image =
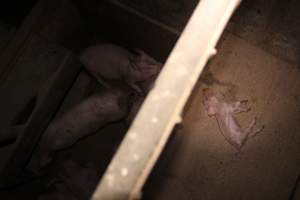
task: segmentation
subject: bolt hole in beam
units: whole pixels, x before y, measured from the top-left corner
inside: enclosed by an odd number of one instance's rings
[[[181,122],[181,112],[197,80],[210,57],[216,53],[215,46],[223,31],[230,17],[241,0],[201,0],[195,9],[190,19],[171,53],[163,69],[157,79],[154,87],[148,95],[134,121],[128,131],[118,150],[114,156],[92,197],[93,200],[107,200],[114,199],[118,200],[129,199],[136,199],[140,198],[140,192],[145,182],[164,147],[168,139],[175,124]]]

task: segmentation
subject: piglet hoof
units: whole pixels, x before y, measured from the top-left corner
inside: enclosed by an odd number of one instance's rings
[[[256,127],[255,126],[253,130],[250,134],[249,137],[253,138],[257,136],[259,133],[263,131],[264,127],[265,126],[262,126],[258,128]]]
[[[256,125],[256,118],[254,118],[247,128],[246,131],[248,133],[248,137],[253,138],[264,129],[264,126],[263,126],[259,128],[258,128],[254,125]]]
[[[130,84],[130,87],[139,95],[137,96],[144,97],[145,95],[144,93],[139,86],[135,84]]]
[[[242,153],[241,152],[243,144],[241,143],[235,143],[234,145],[233,143],[234,150],[235,148],[236,154]]]

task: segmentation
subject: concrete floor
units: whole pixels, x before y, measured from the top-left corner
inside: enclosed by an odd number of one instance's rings
[[[211,60],[197,84],[186,106],[182,124],[176,127],[168,144],[144,189],[143,199],[181,199],[291,199],[292,190],[300,173],[300,84],[299,33],[299,15],[297,9],[298,1],[290,0],[284,14],[274,17],[281,4],[277,0],[263,1],[245,1],[230,22],[217,48],[219,53]],[[237,99],[248,99],[252,109],[249,113],[238,115],[238,119],[244,127],[253,117],[257,117],[258,125],[264,125],[265,129],[256,138],[248,140],[241,153],[237,154],[220,133],[216,120],[207,116],[202,103],[202,88],[211,87],[215,89],[225,89],[216,83],[214,79],[231,83],[237,88],[234,94]],[[70,150],[72,156],[84,161],[93,161],[104,171],[126,128],[123,124],[118,123],[106,127],[97,134],[82,140]],[[75,103],[81,100],[85,93],[83,89],[88,80],[82,72],[67,98],[63,108],[66,109]],[[9,124],[9,120],[14,115],[5,113],[0,116],[3,126]],[[2,85],[1,91],[17,94],[17,90],[9,90]],[[23,81],[29,73],[14,74]],[[21,61],[31,67],[36,66],[26,59]],[[299,187],[293,199],[300,199]],[[7,96],[0,101],[6,102],[12,98]],[[46,57],[60,56],[50,52]],[[20,101],[20,108],[23,102],[15,97],[16,105]],[[48,64],[53,66],[56,64],[49,61]],[[12,86],[15,79],[10,78]],[[19,193],[25,195],[26,189]],[[57,41],[50,36],[50,41]],[[48,59],[42,59],[44,63]]]
[[[265,125],[265,130],[253,139],[248,140],[241,153],[236,154],[234,149],[226,141],[219,130],[216,120],[207,116],[202,103],[203,99],[202,89],[206,87],[217,88],[218,84],[207,85],[200,79],[186,107],[182,125],[174,131],[174,135],[145,188],[145,199],[289,199],[293,187],[300,172],[300,91],[300,71],[295,66],[290,65],[241,39],[230,34],[225,34],[218,48],[219,53],[205,69],[210,71],[216,79],[234,84],[237,88],[236,99],[248,99],[252,109],[250,113],[238,115],[238,119],[244,127],[252,118],[257,117],[258,125]],[[210,74],[206,72],[202,75]]]
[[[206,68],[186,106],[182,124],[176,128],[170,141],[144,189],[144,199],[300,199],[300,189],[293,191],[297,183],[297,179],[300,175],[300,73],[299,69],[300,63],[299,13],[296,9],[300,3],[296,1],[272,1],[244,1],[229,23],[218,46],[218,54],[211,61]],[[257,117],[258,125],[264,125],[266,129],[253,139],[249,139],[240,154],[236,154],[234,149],[226,141],[220,132],[216,120],[207,116],[202,103],[203,99],[202,88],[211,87],[215,89],[225,89],[215,82],[211,84],[214,79],[230,83],[237,87],[235,95],[237,99],[248,99],[252,110],[248,113],[238,115],[239,122],[245,127],[253,117]]]

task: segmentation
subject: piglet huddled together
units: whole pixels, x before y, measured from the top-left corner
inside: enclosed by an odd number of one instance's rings
[[[140,50],[135,50],[135,52],[131,52],[121,47],[110,44],[103,44],[99,45],[94,45],[87,48],[80,54],[80,60],[88,73],[105,87],[94,93],[72,108],[51,122],[42,137],[34,156],[35,162],[39,163],[37,168],[41,168],[51,162],[53,155],[58,151],[69,147],[80,139],[95,132],[102,127],[109,123],[118,121],[126,118],[126,123],[130,124],[133,119],[160,70],[162,65],[145,53]]]
[[[145,81],[151,77],[157,75],[160,70],[162,65],[144,52],[140,50],[136,49],[134,54],[127,50],[118,46],[110,44],[106,44],[102,45],[97,45],[91,46],[87,48],[82,52],[80,56],[80,60],[83,64],[86,70],[100,82],[102,83],[106,81],[121,81],[127,84],[135,90],[140,94],[143,93],[141,89],[137,84],[137,82]]]

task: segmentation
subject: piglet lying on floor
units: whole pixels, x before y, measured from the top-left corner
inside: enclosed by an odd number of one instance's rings
[[[137,84],[137,82],[146,80],[153,76],[158,74],[162,66],[162,64],[158,62],[144,52],[140,50],[136,50],[136,53],[133,53],[123,48],[116,45],[110,44],[97,44],[89,47],[82,51],[80,55],[80,60],[84,66],[86,70],[100,82],[105,85],[107,85],[106,81],[121,81],[127,84],[134,89],[140,94],[142,95],[142,90]]]
[[[255,128],[256,120],[257,119],[253,119],[247,128],[243,129],[238,123],[234,115],[234,114],[242,112],[246,112],[250,110],[247,104],[247,101],[241,101],[227,102],[223,96],[219,94],[215,94],[211,89],[203,89],[204,99],[204,105],[209,116],[215,116],[216,118],[221,132],[229,143],[235,147],[239,152],[245,143],[248,137],[253,137],[263,129],[263,127],[259,129]]]
[[[120,120],[126,116],[128,112],[128,99],[132,92],[130,88],[126,87],[122,88],[114,87],[116,88],[105,89],[93,94],[71,109],[63,114],[62,116],[55,119],[51,122],[43,135],[36,151],[35,156],[37,162],[38,168],[42,167],[49,163],[52,159],[52,155],[55,151],[64,149],[69,147],[80,139],[95,132],[108,123]]]

